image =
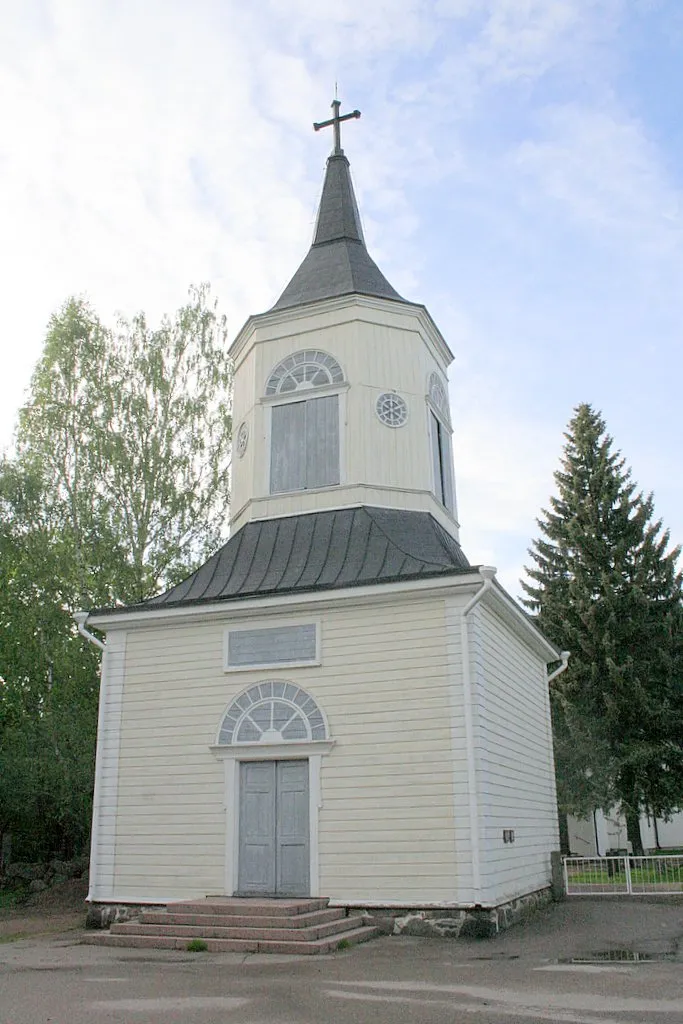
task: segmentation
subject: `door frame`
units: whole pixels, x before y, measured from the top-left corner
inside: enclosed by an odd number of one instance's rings
[[[224,864],[224,894],[231,896],[236,892],[238,883],[240,782],[239,763],[251,761],[307,760],[309,768],[309,884],[311,897],[319,897],[319,813],[322,806],[321,779],[322,757],[330,752],[334,745],[333,740],[269,744],[259,743],[213,748],[213,752],[224,762],[225,857]]]

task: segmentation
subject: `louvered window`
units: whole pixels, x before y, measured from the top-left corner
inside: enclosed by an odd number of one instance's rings
[[[340,483],[339,454],[339,400],[337,394],[274,406],[272,410],[271,433],[271,458],[270,491],[274,493],[294,491],[334,485]]]
[[[452,513],[454,509],[454,496],[453,467],[450,434],[447,428],[435,414],[430,411],[430,436],[432,455],[433,477],[434,492],[438,500]]]
[[[319,350],[310,349],[294,353],[282,361],[271,373],[266,384],[265,398],[275,398],[296,393],[297,400],[271,406],[270,493],[281,493],[336,485],[340,483],[339,394],[316,396],[309,394],[316,389],[344,385],[344,373],[333,357]]]

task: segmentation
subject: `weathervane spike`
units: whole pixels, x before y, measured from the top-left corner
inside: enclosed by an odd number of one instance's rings
[[[360,118],[361,113],[358,109],[344,115],[340,115],[341,101],[338,100],[337,95],[336,82],[335,84],[335,98],[332,102],[331,106],[333,111],[333,117],[325,121],[313,124],[314,130],[318,131],[326,127],[333,126],[334,130],[334,142],[333,155],[343,155],[343,150],[341,147],[341,123],[347,120]]]

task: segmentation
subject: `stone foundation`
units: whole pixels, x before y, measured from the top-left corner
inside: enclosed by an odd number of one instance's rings
[[[353,912],[362,911],[365,922],[377,928],[384,934],[421,936],[447,938],[490,938],[502,931],[532,916],[552,901],[552,889],[546,888],[523,896],[493,908],[419,908],[409,909],[390,907],[364,908],[354,907]]]
[[[447,907],[443,908],[347,907],[347,911],[362,915],[364,924],[377,928],[382,934],[405,935],[456,939],[461,938],[487,939],[512,926],[533,916],[537,911],[553,900],[552,888],[546,888],[523,896],[493,908],[469,908]],[[85,927],[92,929],[107,929],[111,924],[134,920],[144,912],[165,909],[166,904],[150,905],[94,902],[89,905]]]
[[[115,923],[130,921],[139,917],[145,910],[152,911],[165,909],[165,903],[157,906],[152,905],[100,903],[92,902],[88,908],[85,926],[89,929],[106,929]]]

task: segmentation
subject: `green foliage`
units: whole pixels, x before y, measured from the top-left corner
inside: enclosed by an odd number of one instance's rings
[[[14,858],[46,859],[57,851],[64,856],[71,856],[86,849],[90,827],[96,722],[96,694],[73,694],[59,687],[48,698],[38,715],[26,715],[22,721],[3,730],[0,754],[0,801],[3,831],[12,832]]]
[[[558,677],[551,690],[559,801],[562,811],[585,814],[597,806],[621,805],[627,819],[630,840],[639,847],[638,815],[644,810],[665,817],[683,805],[683,619],[681,609],[681,575],[677,570],[678,548],[669,551],[669,535],[653,517],[653,499],[638,493],[623,459],[614,449],[601,416],[588,405],[580,405],[570,423],[560,469],[555,475],[558,491],[538,522],[541,534],[530,550],[533,565],[527,569],[530,582],[523,582],[527,606],[536,613],[544,633],[572,655],[568,670]]]
[[[91,600],[104,604],[137,601],[174,582],[215,548],[224,525],[229,496],[228,479],[231,433],[230,401],[231,367],[227,354],[225,321],[209,303],[208,287],[191,290],[191,302],[153,330],[142,313],[129,322],[122,320],[114,333],[105,329],[83,301],[71,299],[50,325],[44,354],[33,376],[31,400],[21,412],[18,436],[20,458],[25,465],[36,466],[46,483],[48,500],[70,538],[84,607]]]
[[[208,950],[208,945],[206,941],[202,939],[196,938],[189,941],[186,946],[187,951],[192,952],[203,952]]]
[[[26,890],[22,887],[18,887],[13,889],[0,889],[0,911],[8,909],[12,909],[21,904],[26,898]]]
[[[203,288],[192,290],[188,304],[153,330],[141,314],[112,331],[104,327],[86,302],[72,298],[50,322],[43,353],[33,375],[29,400],[20,413],[15,456],[0,462],[0,833],[11,831],[15,859],[81,853],[89,834],[96,728],[99,654],[77,633],[72,616],[75,610],[139,601],[189,573],[218,543],[227,515],[231,419],[230,406],[231,367],[226,354],[225,325]]]
[[[38,858],[55,852],[68,856],[83,849],[89,830],[96,719],[98,657],[76,633],[69,610],[78,602],[79,591],[73,580],[73,557],[67,537],[45,508],[40,481],[33,473],[6,461],[0,464],[0,705],[0,834],[12,832],[14,858]]]

